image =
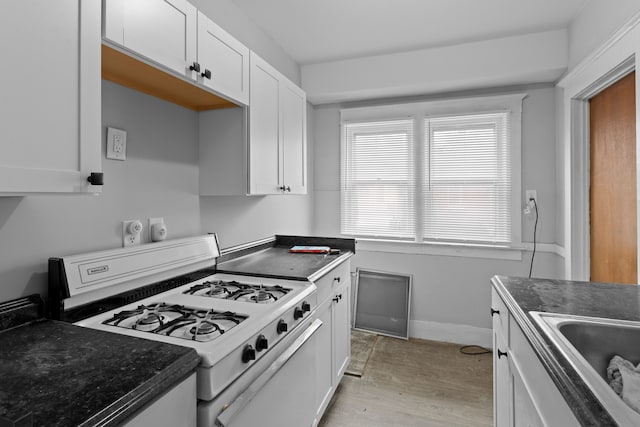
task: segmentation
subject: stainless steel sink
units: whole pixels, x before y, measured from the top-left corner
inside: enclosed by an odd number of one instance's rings
[[[530,311],[531,315],[544,332],[570,363],[618,424],[624,426],[631,425],[640,427],[640,414],[628,406],[609,386],[606,373],[607,366],[612,357],[617,354],[636,365],[640,362],[640,322],[558,314]]]

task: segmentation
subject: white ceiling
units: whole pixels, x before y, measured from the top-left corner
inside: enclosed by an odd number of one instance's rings
[[[565,28],[589,0],[231,0],[240,8],[277,43],[281,46],[293,60],[302,65],[342,59],[413,50]]]

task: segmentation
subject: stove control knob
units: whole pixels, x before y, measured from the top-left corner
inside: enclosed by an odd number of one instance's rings
[[[245,364],[251,361],[256,359],[256,353],[254,348],[250,345],[246,345],[242,353],[242,360]]]
[[[307,312],[311,311],[311,307],[309,303],[305,301],[302,304],[302,308],[303,312]]]
[[[258,352],[264,350],[268,349],[268,342],[267,338],[263,335],[259,335],[256,341],[256,349]]]
[[[277,333],[280,334],[288,331],[288,327],[287,323],[283,320],[280,320],[277,325]]]
[[[302,309],[298,307],[297,306],[294,310],[293,314],[294,320],[297,320],[303,317],[303,313],[304,313]]]

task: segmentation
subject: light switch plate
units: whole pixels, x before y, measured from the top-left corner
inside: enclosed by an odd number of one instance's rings
[[[120,160],[122,161],[126,160],[126,155],[127,133],[126,131],[116,128],[108,127],[107,130],[106,157],[108,159]]]

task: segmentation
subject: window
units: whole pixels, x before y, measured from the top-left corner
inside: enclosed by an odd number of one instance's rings
[[[520,133],[522,94],[461,100],[418,103],[342,110],[341,233],[358,237],[426,243],[473,244],[504,246],[516,246],[520,244],[519,198],[520,194]]]

